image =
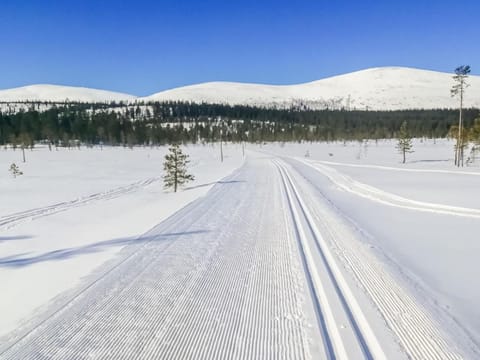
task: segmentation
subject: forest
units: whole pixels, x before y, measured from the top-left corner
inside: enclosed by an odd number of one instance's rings
[[[279,109],[248,106],[235,106],[216,104],[199,104],[183,102],[146,103],[131,104],[41,103],[22,104],[20,110],[13,104],[1,104],[0,121],[0,145],[10,144],[14,146],[21,145],[33,146],[37,141],[57,146],[71,146],[75,144],[97,145],[101,144],[131,146],[138,145],[157,145],[173,143],[190,143],[224,141],[242,142],[299,141],[333,141],[396,138],[403,121],[407,122],[410,136],[415,137],[440,138],[447,137],[451,128],[458,123],[458,110],[452,109],[385,111],[310,110],[300,106],[287,109]],[[464,128],[470,129],[479,115],[479,109],[463,109]]]

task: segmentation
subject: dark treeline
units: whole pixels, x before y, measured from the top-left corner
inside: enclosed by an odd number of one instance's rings
[[[226,141],[325,141],[394,138],[397,134],[403,121],[407,121],[409,133],[414,137],[423,137],[436,138],[446,137],[451,126],[458,122],[458,110],[363,111],[284,109],[270,109],[257,107],[183,103],[179,102],[166,102],[164,103],[125,105],[119,104],[50,104],[48,110],[40,111],[41,107],[31,104],[28,110],[0,113],[0,144],[31,145],[35,142],[42,141],[57,145],[70,145],[74,142],[88,144],[133,145],[163,144],[175,142],[212,142],[222,139]],[[477,109],[466,109],[464,113],[465,128],[471,126],[478,113]]]

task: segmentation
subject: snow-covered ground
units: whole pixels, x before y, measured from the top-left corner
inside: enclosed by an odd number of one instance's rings
[[[242,153],[240,146],[225,146],[225,161],[221,164],[218,146],[185,146],[186,153],[190,154],[190,169],[196,178],[184,191],[175,194],[163,191],[163,158],[168,148],[122,148],[64,149],[50,151],[46,148],[38,148],[26,152],[27,163],[22,163],[21,151],[0,150],[0,258],[1,310],[0,335],[15,329],[22,318],[30,317],[33,311],[67,289],[74,287],[96,267],[112,257],[124,246],[190,202],[206,193],[214,183],[229,174],[243,162]],[[14,179],[7,170],[14,161],[25,175]]]
[[[321,195],[333,203],[340,216],[348,219],[358,227],[364,242],[370,245],[402,284],[415,294],[417,301],[424,304],[442,323],[442,327],[452,333],[453,338],[462,338],[468,348],[470,336],[476,344],[480,344],[480,288],[474,284],[478,282],[480,250],[480,161],[468,167],[456,168],[453,164],[453,142],[442,140],[417,140],[414,144],[414,153],[407,155],[407,164],[401,164],[401,157],[396,151],[394,141],[308,144],[310,143],[261,146],[262,150],[290,158],[295,157],[297,161],[289,160],[308,181],[314,184]]]
[[[4,336],[0,352],[7,360],[29,358],[33,354],[49,358],[186,358],[190,359],[261,358],[310,359],[443,359],[478,358],[480,351],[479,292],[476,276],[479,272],[480,194],[480,167],[453,168],[451,142],[427,140],[416,142],[406,164],[401,164],[393,142],[247,145],[247,157],[244,163],[240,145],[226,145],[226,161],[221,165],[217,147],[189,146],[186,151],[192,156],[191,170],[198,178],[186,190],[176,194],[163,192],[160,178],[163,149],[137,148],[133,150],[117,148],[27,152],[27,163],[22,165],[20,152],[0,151],[0,159],[6,170],[1,180],[0,239],[1,329]],[[9,178],[6,169],[14,160],[26,174],[16,179]]]

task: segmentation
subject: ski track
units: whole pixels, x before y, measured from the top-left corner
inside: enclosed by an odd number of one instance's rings
[[[446,341],[444,334],[440,332],[441,326],[424,310],[416,302],[385,270],[383,264],[377,260],[368,247],[358,240],[349,228],[352,227],[356,233],[364,232],[354,223],[344,224],[342,216],[337,213],[338,209],[332,209],[328,201],[315,201],[310,197],[305,197],[307,205],[311,209],[314,223],[318,225],[318,230],[330,245],[325,244],[325,247],[330,249],[343,264],[344,268],[351,273],[357,284],[362,288],[384,320],[409,358],[414,359],[458,360],[463,358],[453,344]]]
[[[343,174],[331,167],[320,164],[318,162],[314,163],[296,157],[296,160],[313,168],[325,176],[340,189],[356,195],[385,205],[402,208],[410,210],[434,213],[439,214],[473,218],[480,218],[480,209],[461,207],[425,202],[406,198],[384,191],[372,186],[357,181],[348,176]]]
[[[303,284],[300,272],[293,269],[300,268],[298,254],[292,252],[294,245],[286,235],[287,229],[276,220],[283,217],[280,181],[277,177],[271,178],[273,164],[256,166],[255,162],[244,171],[230,178],[227,183],[216,185],[206,198],[193,203],[145,235],[153,239],[139,246],[132,245],[122,250],[124,258],[112,269],[104,273],[101,278],[86,286],[63,305],[16,338],[10,338],[9,343],[0,353],[1,359],[93,359],[97,358],[128,359],[306,359],[311,358],[301,298]],[[254,191],[256,186],[262,186],[263,192]],[[164,236],[174,231],[177,236]],[[246,182],[239,175],[247,175]]]
[[[101,201],[110,200],[136,191],[161,180],[161,177],[154,177],[135,182],[131,184],[110,190],[81,197],[76,199],[47,206],[28,210],[0,217],[0,230],[6,230],[25,222],[35,220],[35,219],[51,215],[85,205],[95,201]]]
[[[315,163],[328,165],[350,167],[359,168],[367,168],[380,170],[384,170],[404,172],[432,173],[440,173],[447,174],[480,176],[480,172],[464,171],[460,171],[437,169],[424,169],[404,168],[384,166],[380,165],[362,164],[357,164],[337,162],[316,160],[311,161]]]
[[[322,313],[319,317],[324,317],[326,326],[320,326],[323,330],[323,335],[334,347],[326,346],[327,359],[387,359],[378,340],[372,330],[344,277],[340,271],[322,236],[316,226],[312,216],[287,170],[281,163],[276,162],[283,180],[287,197],[298,236],[299,246],[304,255],[306,273],[312,284],[312,297],[317,304],[316,308]]]

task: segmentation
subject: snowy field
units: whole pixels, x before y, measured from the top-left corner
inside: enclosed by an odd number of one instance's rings
[[[206,193],[214,183],[229,174],[243,162],[241,147],[232,145],[225,148],[225,161],[220,164],[220,155],[218,147],[198,145],[184,148],[191,158],[190,169],[197,179],[188,185],[185,191],[175,194],[163,191],[163,158],[168,148],[100,148],[76,150],[39,148],[26,151],[27,163],[22,163],[22,151],[0,150],[0,171],[0,281],[2,292],[0,299],[1,318],[0,325],[0,336],[15,329],[22,318],[31,316],[34,309],[46,303],[66,289],[73,288],[96,267],[112,257],[124,246],[190,202]],[[24,175],[14,179],[7,170],[13,161],[19,166]]]
[[[478,285],[480,246],[480,166],[453,167],[453,144],[445,140],[417,140],[404,165],[393,141],[337,143],[247,145],[246,160],[239,145],[225,145],[225,163],[220,163],[218,146],[187,146],[195,181],[177,195],[163,191],[161,179],[163,157],[167,148],[115,148],[49,151],[44,148],[27,151],[27,163],[21,163],[21,151],[1,150],[0,204],[0,358],[27,359],[33,354],[47,358],[124,358],[249,359],[264,358],[293,359],[474,359],[480,357],[480,292]],[[14,180],[7,172],[10,162],[16,162],[25,174]]]

